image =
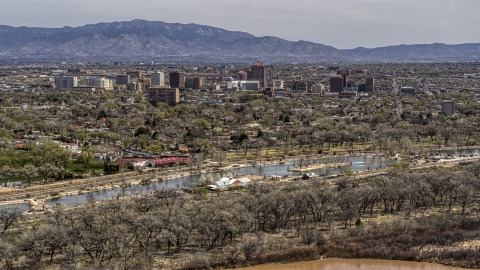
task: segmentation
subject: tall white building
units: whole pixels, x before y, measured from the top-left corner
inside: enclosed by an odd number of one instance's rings
[[[74,87],[77,87],[78,81],[77,77],[57,77],[55,80],[56,89],[59,90],[69,90]]]
[[[151,74],[151,86],[163,86],[165,85],[164,74],[163,72],[156,72]]]
[[[86,78],[87,86],[92,86],[96,88],[102,88],[107,90],[111,90],[113,86],[113,84],[110,79],[107,79],[103,77],[99,77],[99,78]]]

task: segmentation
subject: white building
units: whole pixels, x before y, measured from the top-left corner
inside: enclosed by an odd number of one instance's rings
[[[68,90],[74,87],[77,87],[78,81],[77,77],[59,77],[55,79],[56,90]]]
[[[109,79],[107,79],[103,77],[99,77],[99,78],[86,78],[87,86],[95,87],[96,88],[100,88],[104,89],[109,90],[113,89],[113,82]]]
[[[151,86],[164,86],[165,84],[164,73],[162,72],[156,72],[151,74]]]
[[[325,92],[325,88],[324,85],[313,85],[311,91],[312,93],[316,93],[323,94]]]
[[[251,182],[252,181],[248,178],[234,178],[224,177],[218,181],[214,181],[213,185],[209,185],[206,187],[212,190],[221,189],[225,189],[230,187],[239,186],[244,186]]]
[[[257,90],[258,92],[259,88],[259,81],[239,81],[234,80],[226,82],[226,86],[227,90]]]
[[[284,87],[284,81],[282,80],[269,80],[271,81],[267,81],[267,87],[274,87],[276,89],[283,89]]]

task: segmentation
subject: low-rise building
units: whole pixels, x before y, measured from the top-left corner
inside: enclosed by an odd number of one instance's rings
[[[244,186],[251,182],[252,181],[248,178],[234,178],[224,177],[218,181],[214,181],[213,185],[208,185],[207,188],[214,190],[224,189],[236,186]]]

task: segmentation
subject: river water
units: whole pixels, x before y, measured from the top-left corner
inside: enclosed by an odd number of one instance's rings
[[[145,186],[136,185],[128,187],[117,188],[87,193],[79,195],[65,196],[46,201],[50,205],[61,204],[67,206],[81,205],[90,202],[103,200],[109,198],[115,198],[119,196],[126,196],[148,192],[156,190],[186,187],[198,185],[200,175],[189,176],[176,178],[160,182],[154,182]],[[313,172],[319,175],[328,174],[328,175],[344,173],[346,168],[349,168],[356,172],[365,171],[369,169],[374,170],[380,168],[385,168],[391,160],[387,158],[379,156],[372,156],[367,155],[363,156],[353,156],[347,157],[351,165],[338,168],[325,168],[308,171]],[[300,176],[306,172],[296,172],[288,171],[289,168],[296,166],[294,162],[285,162],[287,163],[252,167],[241,167],[220,172],[221,174],[230,173],[237,175],[251,174],[269,176],[277,175],[280,176]],[[458,155],[463,154],[480,154],[480,150],[452,150],[448,151],[433,151],[432,153],[438,152],[442,154],[450,153]],[[21,204],[18,206],[25,210],[29,207],[27,205]],[[210,174],[216,179],[216,172]]]
[[[449,270],[460,269],[458,268],[450,267],[437,264],[418,262],[403,261],[383,260],[361,260],[355,259],[349,260],[337,259],[323,260],[285,264],[272,264],[257,266],[242,268],[237,268],[237,270],[268,270],[272,269],[277,270]]]
[[[65,196],[49,200],[47,203],[50,205],[60,204],[70,206],[79,205],[90,202],[103,200],[109,198],[115,198],[118,196],[126,196],[144,193],[148,193],[155,190],[179,188],[184,187],[194,186],[199,184],[200,175],[193,175],[191,176],[181,177],[159,182],[152,182],[151,184],[143,186],[139,185],[135,185],[130,187],[124,187],[105,190],[95,192],[91,192],[79,195]],[[336,168],[310,170],[309,172],[314,172],[318,175],[327,174],[340,174],[344,173],[346,168],[351,168],[354,172],[364,171],[368,169],[374,170],[380,168],[385,168],[390,160],[384,157],[378,156],[352,156],[348,158],[352,165]],[[284,176],[300,176],[306,172],[296,172],[288,171],[289,168],[296,166],[294,162],[286,162],[282,164],[274,164],[262,166],[250,167],[242,167],[223,171],[218,173],[214,172],[210,173],[215,180],[217,174],[231,173],[234,175],[240,175],[251,174],[269,176],[275,175]]]

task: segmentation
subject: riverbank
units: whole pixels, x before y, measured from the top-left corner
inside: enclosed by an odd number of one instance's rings
[[[314,170],[319,169],[327,168],[331,168],[342,167],[351,165],[351,163],[350,162],[347,162],[343,163],[336,163],[320,164],[301,167],[295,167],[287,169],[290,171],[297,172],[302,172]]]
[[[16,203],[22,203],[26,199],[35,198],[39,199],[52,198],[49,194],[53,192],[59,192],[55,197],[62,196],[72,196],[81,193],[85,194],[90,192],[114,189],[122,186],[135,185],[139,183],[145,178],[152,182],[163,181],[184,177],[228,171],[246,168],[263,167],[271,165],[288,163],[296,160],[297,156],[283,158],[279,157],[260,160],[246,160],[242,162],[235,162],[227,163],[220,167],[216,162],[206,161],[200,170],[190,167],[185,166],[177,168],[173,167],[168,169],[158,170],[160,169],[147,168],[140,172],[135,171],[112,175],[82,179],[76,179],[45,184],[40,184],[33,185],[24,189],[15,189],[2,187],[0,194],[1,198],[0,205]]]
[[[298,157],[291,157],[287,159],[277,159],[263,160],[262,163],[255,161],[251,161],[240,163],[230,163],[220,167],[210,162],[204,165],[201,171],[183,167],[176,170],[168,170],[149,169],[141,174],[137,172],[128,172],[131,176],[123,177],[120,175],[104,176],[97,179],[84,179],[74,180],[67,182],[57,182],[39,187],[33,187],[37,192],[32,192],[29,188],[21,190],[15,190],[16,194],[9,197],[2,196],[3,200],[0,201],[0,205],[13,204],[23,204],[24,200],[32,198],[49,200],[53,198],[75,196],[79,194],[97,193],[99,191],[108,192],[110,190],[126,187],[139,185],[142,181],[149,182],[160,182],[212,173],[222,173],[228,171],[235,170],[240,171],[236,174],[249,174],[250,169],[256,168],[255,171],[258,171],[258,179],[263,180],[267,180],[271,178],[270,176],[278,175],[278,169],[268,169],[268,166],[277,165],[282,166],[285,171],[294,164]],[[444,166],[453,166],[460,162],[477,160],[479,156],[473,157],[458,157],[454,159],[441,160],[437,162],[423,163],[416,165],[411,165],[409,169],[419,169],[427,167]],[[388,168],[375,169],[369,170],[370,164],[363,169],[355,170],[355,177],[360,178],[385,173]],[[286,177],[282,174],[282,181],[287,181],[298,178],[298,175]],[[117,197],[116,193],[103,197],[110,198],[113,196]],[[177,181],[177,185],[183,186],[183,183]],[[363,157],[359,161],[363,165]],[[135,188],[137,191],[144,188]],[[306,158],[314,156],[303,156]],[[353,165],[358,164],[353,161]],[[74,204],[78,204],[76,199]],[[338,174],[344,172],[335,172]],[[51,197],[50,194],[56,194]]]
[[[423,270],[454,270],[459,268],[451,267],[433,263],[421,262],[390,260],[382,260],[366,259],[362,260],[358,259],[327,259],[281,264],[270,264],[246,267],[242,268],[234,268],[238,270],[267,270],[271,269],[280,270],[308,270],[317,269],[340,270],[380,270],[391,269],[414,270],[422,269]]]

